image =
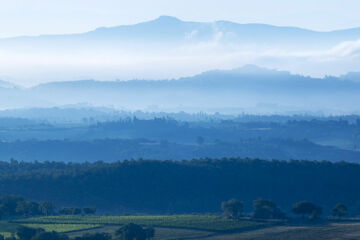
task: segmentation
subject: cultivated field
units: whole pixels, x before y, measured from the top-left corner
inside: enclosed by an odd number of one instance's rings
[[[229,220],[218,216],[202,215],[174,215],[170,216],[54,216],[22,219],[7,223],[0,223],[0,232],[6,236],[10,236],[19,224],[37,228],[39,227],[49,231],[54,231],[63,232],[72,237],[80,236],[85,233],[106,232],[112,234],[123,224],[134,223],[149,226],[155,227],[155,240],[191,240],[199,239],[208,240],[309,240],[317,240],[321,239],[332,240],[351,240],[360,239],[360,222],[346,222],[338,223],[324,222],[321,224],[294,225],[284,224],[262,223],[248,220],[244,221]]]
[[[17,223],[28,224],[63,224],[110,225],[122,225],[130,223],[156,227],[166,227],[181,228],[203,230],[209,231],[224,232],[248,230],[265,226],[269,224],[250,221],[242,221],[227,219],[219,216],[205,215],[172,215],[170,216],[55,216],[32,218],[24,219],[16,221]]]

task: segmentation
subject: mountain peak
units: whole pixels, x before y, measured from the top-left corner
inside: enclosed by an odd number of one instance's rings
[[[181,20],[177,18],[172,16],[163,15],[161,16],[160,16],[156,19],[153,21],[164,22],[181,22]]]

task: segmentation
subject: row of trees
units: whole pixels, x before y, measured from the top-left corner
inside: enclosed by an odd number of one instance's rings
[[[0,235],[0,240],[62,240],[70,240],[67,235],[56,232],[47,232],[41,228],[33,228],[25,226],[19,226],[13,236],[6,238],[2,235]],[[145,240],[153,238],[155,234],[154,228],[149,227],[144,229],[142,226],[135,224],[131,223],[121,227],[114,232],[115,239],[120,240]],[[91,234],[89,233],[84,234],[84,235],[73,238],[72,240],[112,240],[113,238],[111,234],[107,233],[95,233]]]
[[[56,214],[56,207],[54,203],[49,201],[38,202],[30,200],[20,196],[12,195],[6,195],[1,197],[0,198],[0,219],[3,217],[12,217],[19,216],[26,217],[43,215],[47,216]],[[64,207],[59,210],[58,214],[69,215],[76,215],[81,214],[90,215],[96,213],[96,207],[86,207],[82,208],[70,207]]]
[[[7,217],[22,216],[29,217],[27,216],[44,215],[49,215],[54,214],[56,209],[55,205],[51,202],[45,201],[40,203],[35,201],[30,200],[20,196],[11,195],[7,195],[0,198],[0,217],[6,216]]]
[[[96,207],[86,207],[82,208],[72,207],[64,207],[60,209],[59,214],[66,215],[78,215],[83,214],[88,215],[92,215],[96,213]]]
[[[271,200],[261,199],[261,198],[253,201],[253,212],[250,216],[256,219],[285,219],[286,217],[285,213],[280,210],[275,202]],[[320,217],[323,212],[321,207],[313,203],[306,201],[301,201],[293,204],[292,212],[297,215],[301,215],[303,219],[308,216],[311,219],[316,219]],[[231,199],[231,200],[223,202],[221,206],[225,216],[229,218],[239,218],[244,216],[243,210],[244,206],[243,202],[235,199]],[[347,207],[341,203],[337,203],[332,210],[332,216],[338,218],[345,217],[348,213]]]

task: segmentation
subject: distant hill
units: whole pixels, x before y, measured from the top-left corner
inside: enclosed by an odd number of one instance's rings
[[[342,114],[349,113],[355,113],[359,111],[354,102],[360,102],[360,82],[336,77],[314,78],[290,74],[290,72],[271,70],[250,65],[231,70],[221,70],[205,72],[201,74],[176,80],[150,80],[114,81],[98,81],[92,80],[57,82],[43,84],[27,89],[3,89],[0,98],[0,108],[29,107],[48,107],[83,103],[95,106],[109,106],[133,110],[154,108],[158,111],[180,111],[197,112],[201,111],[231,113],[292,113],[317,112]],[[7,101],[10,97],[13,101]]]
[[[5,81],[4,81],[0,79],[0,88],[17,88],[17,86],[9,82]]]
[[[111,106],[130,109],[146,109],[152,106],[160,110],[169,111],[214,111],[225,112],[229,110],[237,113],[246,112],[258,113],[263,112],[267,113],[302,112],[306,111],[311,112],[321,111],[325,113],[353,113],[359,110],[353,103],[360,100],[360,82],[341,77],[313,78],[290,74],[289,72],[272,70],[258,67],[252,65],[248,65],[241,68],[230,70],[220,70],[205,72],[201,74],[176,80],[164,80],[98,81],[92,80],[57,82],[42,84],[29,89],[11,88],[0,88],[0,108],[39,107],[48,107],[83,103],[96,106]]]

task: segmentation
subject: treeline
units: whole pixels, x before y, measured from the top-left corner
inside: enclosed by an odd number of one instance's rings
[[[302,200],[307,200],[323,207],[324,212],[329,212],[336,203],[341,202],[347,205],[351,214],[356,215],[360,214],[360,165],[341,162],[337,163],[308,161],[269,161],[253,159],[204,159],[188,161],[165,161],[149,160],[129,161],[110,163],[97,162],[80,164],[47,162],[41,163],[28,163],[13,161],[9,163],[0,162],[0,194],[16,194],[40,201],[47,200],[53,202],[58,206],[96,206],[101,213],[109,212],[113,214],[132,213],[204,213],[219,212],[221,202],[233,198],[244,200],[245,207],[250,206],[254,198],[273,199],[284,212],[290,212],[293,203]]]
[[[360,135],[360,118],[352,121],[339,119],[335,120],[322,120],[314,118],[310,120],[289,120],[285,122],[275,122],[270,119],[266,122],[259,120],[245,122],[236,119],[226,120],[216,120],[205,122],[194,122],[178,121],[168,118],[158,118],[146,120],[134,118],[128,118],[115,121],[104,122],[89,126],[88,132],[84,136],[91,139],[95,138],[114,137],[124,136],[124,132],[128,137],[137,138],[146,138],[156,140],[166,139],[170,141],[183,142],[194,142],[197,136],[202,136],[212,142],[217,139],[220,140],[235,141],[239,139],[248,139],[261,137],[266,139],[279,138],[301,139],[334,138],[348,138],[348,140],[352,140],[354,134]]]
[[[5,160],[13,158],[26,161],[44,161],[48,160],[70,162],[94,162],[100,160],[107,162],[112,162],[120,160],[145,158],[163,160],[190,160],[194,158],[202,158],[243,157],[286,160],[295,159],[320,160],[358,162],[360,159],[360,152],[356,151],[339,149],[337,148],[315,144],[307,140],[273,139],[268,140],[264,139],[255,139],[239,140],[236,142],[230,142],[219,140],[210,143],[207,137],[198,136],[194,139],[194,143],[190,144],[185,144],[170,142],[165,140],[159,141],[155,141],[144,139],[105,139],[90,141],[53,140],[43,141],[31,140],[27,141],[5,142],[0,142],[0,159]]]
[[[244,202],[234,199],[222,202],[221,207],[224,212],[224,216],[228,218],[237,219],[246,216],[255,219],[288,219],[289,217],[286,213],[281,210],[274,201],[267,199],[263,199],[259,198],[259,199],[253,201],[253,212],[249,214],[244,213]],[[294,204],[291,211],[294,215],[301,215],[303,220],[305,220],[305,216],[311,220],[316,220],[322,216],[323,212],[323,208],[311,202],[307,201],[299,201]],[[348,215],[348,209],[346,205],[342,203],[338,203],[332,208],[331,215],[328,217],[339,219]]]
[[[2,130],[0,140],[11,141],[35,139],[42,140],[67,139],[87,141],[96,139],[113,138],[139,139],[144,138],[156,141],[167,141],[179,143],[196,143],[196,138],[199,136],[205,137],[207,143],[212,143],[218,141],[236,142],[240,140],[261,138],[264,139],[286,139],[299,140],[306,139],[313,141],[320,139],[337,140],[347,140],[347,142],[352,142],[356,145],[360,145],[360,121],[358,118],[345,120],[327,120],[314,118],[311,120],[289,120],[285,122],[277,122],[273,119],[259,116],[252,121],[243,121],[240,119],[199,121],[195,122],[187,121],[178,121],[167,117],[150,119],[127,118],[114,121],[100,122],[87,125],[56,124],[52,125],[41,124],[35,125],[29,120],[23,119],[0,119],[0,127]]]
[[[39,202],[24,198],[25,197],[14,195],[6,195],[1,197],[0,198],[0,219],[4,218],[23,217],[39,216],[42,215],[46,216],[58,214],[67,215],[76,215],[81,214],[90,215],[96,213],[96,207],[85,207],[81,208],[75,207],[63,207],[58,210],[53,202],[45,201]]]

